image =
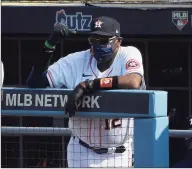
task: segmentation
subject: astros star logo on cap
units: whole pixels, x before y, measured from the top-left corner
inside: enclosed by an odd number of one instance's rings
[[[101,24],[103,24],[103,22],[99,20],[95,22],[95,28],[101,28]]]

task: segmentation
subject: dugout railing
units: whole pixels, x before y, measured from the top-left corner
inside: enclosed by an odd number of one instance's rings
[[[99,100],[99,110],[94,109],[94,107],[90,109],[84,108],[81,112],[77,112],[77,116],[100,117],[135,117],[134,132],[134,167],[169,167],[168,137],[184,138],[185,137],[192,137],[192,131],[180,130],[168,130],[167,103],[167,92],[161,91],[139,91],[135,90],[129,91],[121,90],[119,91],[114,91],[97,93],[96,96],[102,96],[101,102]],[[50,106],[46,107],[44,103],[39,107],[35,100],[41,96],[43,100],[44,97],[54,95],[61,95],[66,99],[70,91],[71,90],[46,89],[42,90],[21,88],[2,88],[1,94],[2,114],[4,116],[30,116],[55,117],[58,119],[61,117],[67,118],[63,111],[64,105],[61,101],[57,103],[57,107],[53,106],[53,102],[49,102]],[[22,136],[52,136],[50,137],[61,136],[70,137],[71,133],[71,129],[60,127],[32,127],[10,126],[1,126],[1,132],[3,136],[18,136],[22,138]],[[23,143],[21,139],[19,142],[19,159],[20,163],[19,167],[23,167]],[[114,105],[117,109],[110,108],[109,101],[111,97]],[[65,158],[65,149],[60,146],[62,157],[60,158]],[[66,160],[63,163],[63,167],[65,167]],[[149,156],[142,156],[147,153]],[[104,101],[108,100],[108,102]]]
[[[168,137],[184,138],[185,137],[192,137],[192,131],[180,130],[168,130],[167,103],[167,92],[161,91],[141,91],[133,90],[129,91],[121,90],[119,91],[114,91],[97,93],[96,96],[103,96],[100,102],[99,100],[99,110],[94,109],[94,107],[90,109],[84,108],[81,112],[77,112],[77,116],[100,117],[135,117],[134,132],[134,167],[169,167],[169,154]],[[61,95],[66,99],[70,91],[71,90],[44,89],[44,90],[20,88],[2,88],[1,94],[2,116],[30,116],[55,117],[58,119],[61,117],[67,118],[63,111],[64,107],[63,103],[59,102],[57,106],[53,106],[53,101],[47,108],[45,105],[37,106],[36,99],[40,96],[43,98],[53,95]],[[61,136],[70,137],[71,133],[71,129],[60,127],[32,127],[10,126],[1,126],[1,132],[3,136],[16,136],[23,138],[22,136],[52,136],[50,137]],[[24,153],[22,138],[19,141],[19,167],[23,167],[23,151]],[[61,148],[61,157],[63,161],[63,165],[59,167],[66,167],[65,150],[63,143]],[[111,103],[108,98],[112,98],[113,104],[117,109],[115,110],[107,104]],[[145,156],[146,152],[149,156]],[[108,102],[104,101],[108,99]]]
[[[97,106],[90,106],[90,108],[86,108],[82,105],[80,105],[80,111],[75,115],[82,117],[86,116],[94,118],[103,117],[111,118],[122,117],[134,117],[134,167],[169,167],[169,148],[168,143],[169,141],[167,109],[167,92],[163,91],[153,91],[131,90],[117,90],[113,91],[99,92],[88,97],[94,98],[97,97]],[[63,89],[44,89],[12,88],[2,88],[1,100],[2,106],[2,115],[11,116],[37,116],[64,117],[64,103],[66,101],[71,90]],[[54,128],[23,128],[2,126],[2,134],[27,134],[34,133],[47,134],[45,133],[51,134],[56,133],[60,135],[66,134],[70,134],[68,129]],[[63,98],[63,102],[58,100],[56,106],[54,101],[50,99],[51,96],[57,96]],[[44,102],[49,97],[49,104]],[[41,103],[40,99],[44,100]]]

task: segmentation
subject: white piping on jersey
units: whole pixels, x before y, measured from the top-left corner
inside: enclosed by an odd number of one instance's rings
[[[52,76],[50,71],[47,71],[47,73],[51,81],[52,85],[52,87],[55,87]]]

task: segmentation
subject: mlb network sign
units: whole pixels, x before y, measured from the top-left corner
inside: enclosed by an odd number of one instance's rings
[[[68,29],[72,30],[81,31],[88,31],[90,30],[90,26],[92,19],[92,15],[83,15],[82,12],[77,12],[73,15],[70,15],[66,14],[65,10],[64,9],[60,9],[62,10],[56,12],[56,21],[54,25],[58,24],[62,24],[67,26],[68,28]]]

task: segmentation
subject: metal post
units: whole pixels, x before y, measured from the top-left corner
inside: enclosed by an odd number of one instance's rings
[[[18,43],[18,66],[19,64],[18,73],[18,85],[22,85],[22,58],[21,54],[22,56],[21,51],[21,41],[19,38]]]
[[[65,168],[66,167],[65,156],[65,139],[63,135],[62,138],[62,168]]]
[[[19,137],[19,167],[22,168],[23,168],[23,137],[21,134]],[[20,115],[20,126],[22,126],[22,118]]]
[[[192,69],[192,64],[191,66],[192,60],[191,62],[192,49],[191,48],[192,44],[189,43],[188,46],[188,71],[189,75],[188,73],[189,81],[189,115],[192,115],[192,73],[191,75],[192,71],[191,73]]]

